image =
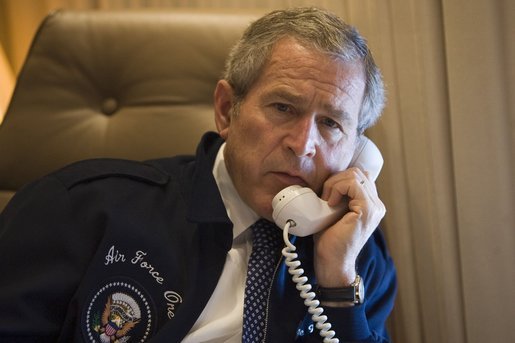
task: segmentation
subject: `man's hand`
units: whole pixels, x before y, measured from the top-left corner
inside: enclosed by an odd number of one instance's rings
[[[349,197],[349,212],[344,215],[342,219],[327,229],[315,234],[315,270],[319,285],[325,287],[345,287],[350,285],[356,277],[356,260],[361,250],[384,216],[386,212],[385,206],[379,198],[376,187],[374,182],[368,179],[367,175],[358,168],[351,168],[332,176],[325,182],[321,198],[328,201],[329,206],[333,206],[342,201],[345,197]]]

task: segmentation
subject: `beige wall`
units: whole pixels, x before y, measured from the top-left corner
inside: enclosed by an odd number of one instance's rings
[[[209,7],[236,10],[252,8],[262,11],[289,5],[313,4],[333,10],[358,28],[366,36],[383,71],[388,90],[389,102],[382,121],[368,133],[382,150],[386,163],[377,185],[389,210],[383,224],[391,250],[397,265],[400,285],[398,298],[391,322],[393,341],[403,343],[460,343],[507,342],[513,340],[511,323],[515,317],[515,202],[514,182],[515,168],[515,2],[511,0],[415,0],[270,1],[256,0],[180,1],[150,0],[144,1],[28,0],[6,1],[0,8],[8,18],[17,18],[7,24],[8,40],[2,42],[15,73],[19,70],[26,50],[37,24],[48,10],[55,7],[113,9],[159,5],[172,8],[195,7]]]

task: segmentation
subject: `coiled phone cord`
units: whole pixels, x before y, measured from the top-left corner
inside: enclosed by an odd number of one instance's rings
[[[320,330],[320,335],[324,338],[323,343],[337,343],[340,341],[336,338],[332,338],[335,336],[335,331],[330,330],[331,324],[327,322],[327,316],[323,315],[323,308],[319,306],[320,302],[315,297],[315,293],[311,291],[312,287],[308,282],[307,284],[308,278],[303,276],[304,270],[300,268],[301,262],[297,260],[298,254],[294,252],[296,248],[289,240],[288,235],[289,228],[296,225],[294,221],[288,219],[283,230],[283,239],[286,245],[281,252],[285,258],[285,262],[288,267],[288,271],[292,277],[293,282],[296,284],[296,288],[300,291],[300,295],[304,300],[304,304],[309,307],[308,312],[312,315],[312,319],[316,324],[316,328]]]

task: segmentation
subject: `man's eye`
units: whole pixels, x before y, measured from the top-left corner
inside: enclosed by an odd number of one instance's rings
[[[281,103],[278,103],[274,104],[276,109],[280,112],[288,112],[290,108],[289,105]]]
[[[322,120],[322,124],[331,128],[337,129],[341,127],[340,126],[337,122],[330,118],[323,118]]]

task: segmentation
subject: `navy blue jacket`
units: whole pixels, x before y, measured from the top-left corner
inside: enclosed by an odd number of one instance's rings
[[[180,342],[198,318],[216,286],[232,243],[232,228],[212,174],[213,163],[222,141],[218,135],[211,133],[204,136],[195,156],[181,156],[142,163],[133,161],[102,159],[76,163],[27,186],[16,195],[0,216],[0,341],[102,342],[112,337],[131,341]],[[393,306],[396,285],[394,268],[380,231],[376,230],[362,251],[358,261],[358,271],[365,281],[366,299],[364,304],[349,308],[326,308],[327,315],[341,341],[388,342],[385,321]],[[283,263],[276,273],[269,305],[266,342],[317,342],[321,340]],[[307,237],[295,241],[304,268],[313,284],[312,239]]]

